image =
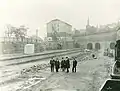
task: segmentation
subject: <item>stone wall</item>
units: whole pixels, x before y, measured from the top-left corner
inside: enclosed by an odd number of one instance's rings
[[[92,48],[95,49],[96,47],[95,48],[96,43],[99,43],[100,45],[100,50],[102,50],[106,48],[110,48],[110,43],[115,43],[116,39],[116,31],[111,31],[113,32],[106,32],[102,33],[92,34],[84,36],[80,36],[74,37],[74,40],[81,45],[84,45],[85,48],[87,48],[87,45],[90,43],[92,43]]]

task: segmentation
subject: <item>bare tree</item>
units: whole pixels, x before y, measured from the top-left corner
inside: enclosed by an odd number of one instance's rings
[[[25,37],[26,37],[28,28],[27,28],[23,25],[19,27],[14,27],[11,25],[7,25],[7,32],[6,32],[9,38],[10,37],[14,35],[17,40],[20,38],[21,40],[22,42]]]

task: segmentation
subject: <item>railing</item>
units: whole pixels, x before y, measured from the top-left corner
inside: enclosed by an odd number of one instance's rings
[[[99,34],[108,33],[112,32],[116,32],[116,30],[107,30],[109,31],[104,31],[91,33],[78,34],[74,34],[73,37],[86,36]]]
[[[0,42],[15,42],[13,43],[17,42],[30,43],[41,43],[42,42],[41,39],[37,39],[29,38],[22,38],[24,39],[18,38],[19,39],[12,37],[0,37]]]

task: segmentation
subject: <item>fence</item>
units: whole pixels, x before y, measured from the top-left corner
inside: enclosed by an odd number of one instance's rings
[[[35,46],[35,52],[37,52],[35,53],[40,52],[44,50],[42,41],[39,39],[26,38],[24,39],[23,40],[14,38],[13,38],[4,37],[0,38],[0,46],[2,47],[1,50],[2,48],[2,53],[23,53],[24,51],[24,46],[27,44],[34,44]]]
[[[29,38],[22,38],[24,39],[18,38],[19,39],[12,37],[0,37],[0,42],[12,42],[16,43],[17,42],[30,43],[37,43],[35,42],[40,43],[43,41],[41,39]]]

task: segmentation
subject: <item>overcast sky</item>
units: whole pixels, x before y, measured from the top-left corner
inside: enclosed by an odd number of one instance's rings
[[[39,29],[39,36],[41,36],[43,38],[46,34],[46,23],[53,19],[57,18],[67,22],[73,25],[73,28],[81,29],[85,28],[86,23],[88,16],[90,19],[90,21],[91,25],[95,25],[96,26],[97,24],[100,25],[116,22],[120,19],[120,0],[0,0],[0,29],[1,33],[3,31],[6,24],[10,24],[14,26],[24,25],[30,28],[29,33],[30,35],[35,34],[35,30],[38,29]]]

